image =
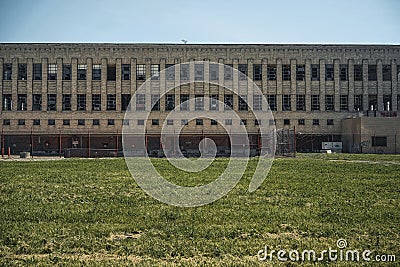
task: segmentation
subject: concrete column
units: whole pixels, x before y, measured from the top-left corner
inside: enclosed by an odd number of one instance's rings
[[[397,66],[396,61],[397,60],[393,59],[391,61],[391,71],[392,75],[391,84],[392,105],[392,110],[395,111],[399,109],[400,107],[398,107],[397,98],[399,94],[397,90],[398,83],[397,78]]]
[[[12,111],[16,111],[17,109],[17,102],[18,92],[18,80],[17,82],[18,74],[18,58],[13,58],[12,61],[12,79],[11,83],[12,93]]]
[[[43,111],[47,111],[47,103],[48,85],[48,58],[42,58],[42,109]],[[57,101],[61,101],[59,100],[57,99]]]
[[[338,112],[340,111],[340,60],[338,59],[334,59],[334,100],[334,110]]]
[[[325,76],[325,65],[326,63],[324,59],[321,59],[319,63],[320,71],[320,109],[321,111],[325,111],[325,100],[326,90],[325,83],[326,85]]]
[[[137,59],[135,58],[131,58],[130,61],[130,69],[131,73],[130,78],[131,78],[130,83],[130,89],[131,95],[132,97],[135,93],[137,88],[136,73],[136,69]]]
[[[122,66],[122,60],[121,58],[117,58],[116,61],[116,84],[115,88],[116,100],[116,110],[117,112],[121,111],[121,102],[122,84],[121,70]]]
[[[368,105],[368,84],[369,86],[368,77],[368,66],[369,62],[368,59],[363,59],[362,63],[363,75],[363,110],[366,111],[370,109],[370,108]]]
[[[349,111],[353,111],[354,109],[355,90],[354,75],[354,61],[353,59],[349,59],[348,62],[348,97]]]
[[[33,85],[33,60],[32,58],[28,58],[27,61],[27,79],[26,83],[27,89],[27,110],[30,111],[32,110],[32,103]],[[0,102],[2,102],[1,100]]]
[[[56,59],[57,69],[57,81],[56,79],[57,88],[56,93],[57,97],[56,108],[57,112],[62,112],[63,96],[62,98],[63,92],[63,79],[62,74],[63,64],[63,60],[62,58],[58,58]]]
[[[296,102],[297,86],[296,75],[297,61],[296,59],[292,59],[290,60],[291,72],[291,79],[290,83],[291,87],[291,108],[294,112],[296,109]]]
[[[311,59],[306,59],[305,68],[305,95],[306,107],[306,111],[311,111]]]
[[[107,67],[108,61],[107,63],[107,58],[102,58],[101,61],[101,79],[100,83],[101,101],[101,111],[106,111],[107,109]]]
[[[282,111],[282,90],[283,92],[282,85],[282,74],[283,76],[282,69],[282,61],[281,59],[277,59],[277,72],[276,76],[277,82],[277,89],[276,98],[277,112]]]
[[[78,59],[76,58],[72,58],[71,61],[71,68],[72,72],[71,79],[71,107],[72,111],[76,111],[77,109],[77,85],[78,87],[77,75]]]
[[[378,111],[382,111],[385,109],[385,105],[383,102],[383,78],[382,71],[383,67],[381,58],[376,61],[377,65],[377,106],[376,110]]]
[[[0,94],[1,92],[0,97],[0,115],[3,110],[3,93],[4,95],[3,88],[3,66],[4,62],[3,58],[0,58]]]
[[[87,77],[86,81],[87,99],[87,111],[90,112],[92,111],[92,75],[93,59],[91,58],[87,58]]]

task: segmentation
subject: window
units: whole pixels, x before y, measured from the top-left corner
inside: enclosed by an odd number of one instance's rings
[[[107,122],[109,126],[111,126],[115,125],[115,120],[113,119],[108,119]]]
[[[284,125],[290,125],[290,119],[284,119],[283,122]]]
[[[165,110],[174,110],[175,106],[175,95],[173,94],[167,94],[165,98]]]
[[[78,64],[77,69],[77,79],[80,80],[86,80],[87,74],[87,65],[85,64]]]
[[[348,95],[340,95],[340,110],[343,111],[347,111],[348,109]]]
[[[204,95],[195,95],[195,110],[204,110]]]
[[[343,64],[341,65],[340,66],[340,80],[343,81],[347,81],[348,79],[348,65]]]
[[[116,81],[116,66],[114,65],[107,65],[107,81]]]
[[[203,119],[196,119],[196,125],[199,126],[203,125]]]
[[[12,95],[10,94],[3,94],[3,111],[11,111],[12,109]]]
[[[159,64],[151,64],[150,68],[151,80],[159,80],[159,76],[160,66]]]
[[[225,121],[225,125],[232,125],[232,119],[226,119]]]
[[[319,125],[319,119],[313,119],[312,124],[312,125],[316,126]]]
[[[47,97],[47,111],[56,111],[56,94],[48,94]]]
[[[296,80],[299,81],[304,81],[305,79],[305,65],[297,65],[296,68]]]
[[[216,126],[214,125],[218,125],[218,124],[217,120],[211,119],[210,124]]]
[[[358,111],[362,111],[363,109],[363,95],[355,95],[354,102],[354,109]]]
[[[195,81],[203,81],[204,79],[204,65],[202,64],[195,64],[194,69],[195,67]]]
[[[368,106],[370,109],[371,110],[376,110],[377,108],[377,95],[373,94],[369,94],[371,95],[368,95]]]
[[[382,75],[383,81],[391,81],[392,77],[391,72],[391,65],[383,65],[382,68]]]
[[[48,64],[48,80],[56,80],[57,78],[57,64]]]
[[[48,125],[50,126],[54,126],[55,124],[55,120],[53,119],[48,119]]]
[[[224,97],[224,108],[225,110],[229,110],[233,109],[233,95],[231,94],[225,94]]]
[[[334,125],[334,120],[332,119],[327,119],[327,125],[331,125],[330,126]]]
[[[175,80],[175,65],[173,64],[166,64],[165,67],[165,72],[166,80]]]
[[[239,102],[238,105],[238,110],[241,111],[247,111],[248,109],[247,99],[247,95],[242,95],[238,97]]]
[[[173,119],[167,119],[167,125],[173,125],[173,121],[174,123]]]
[[[144,64],[137,64],[136,67],[136,80],[145,80],[146,78],[146,65]]]
[[[253,67],[253,80],[257,81],[262,80],[262,65],[260,64],[254,64]]]
[[[35,111],[41,111],[42,109],[42,95],[40,94],[33,94],[32,101],[32,110]]]
[[[23,63],[24,64],[18,64],[18,80],[26,80],[27,78],[27,64]]]
[[[384,109],[386,111],[390,111],[392,108],[392,95],[383,95],[383,99]]]
[[[189,64],[181,64],[180,67],[180,77],[181,81],[185,81],[189,80],[190,76],[190,69]]]
[[[255,119],[254,121],[254,125],[257,126],[261,125],[261,120]]]
[[[277,111],[277,102],[276,95],[267,95],[267,101],[269,105],[270,110],[273,111]]]
[[[92,110],[95,111],[101,111],[101,95],[99,94],[93,94],[92,97]]]
[[[85,125],[85,119],[78,119],[78,125],[81,126]]]
[[[25,94],[18,94],[17,105],[17,110],[22,111],[26,111],[27,109],[27,95]]]
[[[305,125],[305,119],[298,119],[298,125]]]
[[[291,111],[291,95],[282,95],[282,110],[285,111]]]
[[[311,95],[311,110],[314,111],[320,110],[320,96],[318,95]]]
[[[267,68],[267,79],[271,81],[276,81],[276,77],[277,69],[276,65],[268,65]]]
[[[368,80],[371,81],[377,81],[377,65],[368,65]]]
[[[209,110],[219,110],[219,95],[211,95],[210,98],[210,105]]]
[[[121,110],[124,111],[128,110],[129,104],[131,99],[131,95],[129,94],[122,94],[121,97]]]
[[[305,95],[296,95],[296,110],[299,111],[305,111],[306,109],[306,104]]]
[[[188,125],[188,120],[186,119],[182,119],[181,121],[181,125]]]
[[[33,80],[42,80],[42,64],[40,63],[37,63],[33,64]]]
[[[181,94],[180,97],[180,110],[187,110],[191,109],[189,107],[190,102],[189,104],[189,95],[187,94]]]
[[[63,94],[62,97],[62,111],[71,111],[71,95],[69,94]]]
[[[92,67],[92,80],[101,80],[101,65],[99,64],[93,64]]]
[[[98,119],[93,119],[92,124],[93,122],[93,126],[96,126],[100,125],[100,120]]]
[[[18,119],[18,125],[22,126],[25,125],[25,119]]]
[[[143,119],[139,119],[138,121],[137,119],[137,124],[140,125],[144,125],[144,120]]]
[[[116,95],[114,94],[107,94],[107,110],[111,111],[115,111],[116,109]]]
[[[68,119],[63,119],[63,125],[70,125],[70,120]]]
[[[10,63],[6,63],[4,64],[3,65],[3,80],[11,80],[12,78],[12,64]]]
[[[217,64],[210,64],[209,66],[210,80],[213,81],[217,81],[219,78],[219,65]]]
[[[311,80],[314,81],[319,81],[320,79],[320,71],[319,64],[312,64],[311,67]]]
[[[238,66],[239,76],[239,80],[245,80],[247,79],[248,71],[248,65],[246,64],[239,64]]]
[[[144,111],[145,109],[145,102],[146,102],[145,98],[145,94],[137,94],[136,97],[136,111]]]
[[[86,95],[84,94],[78,94],[77,97],[77,110],[80,111],[85,111],[86,109]]]
[[[253,110],[257,111],[261,111],[262,109],[262,95],[253,95]]]
[[[334,95],[326,95],[325,98],[325,110],[328,111],[333,111],[334,109]]]
[[[33,125],[38,126],[36,125],[40,125],[40,119],[33,119]]]
[[[3,125],[10,125],[10,119],[3,119]]]
[[[122,121],[122,125],[126,126],[129,125],[129,120],[127,119],[123,119]]]
[[[247,125],[247,120],[245,119],[240,119],[240,125]]]
[[[387,146],[387,137],[385,136],[374,136],[370,137],[372,138],[372,145],[373,147],[380,146]]]
[[[233,78],[233,69],[231,64],[227,64],[225,65],[224,66],[224,80],[232,80]]]
[[[333,81],[334,79],[334,65],[332,64],[326,64],[325,67],[325,80],[328,81]]]
[[[282,65],[282,80],[285,81],[290,81],[291,79],[291,66],[289,65]]]
[[[400,81],[400,65],[397,65],[397,81]]]
[[[363,79],[363,70],[362,65],[354,65],[354,80],[357,81],[362,81]]]
[[[62,75],[62,79],[65,80],[71,80],[72,73],[71,68],[71,64],[63,64]]]
[[[160,95],[158,94],[151,94],[151,108],[152,106],[151,110],[154,111],[159,111],[160,109]]]
[[[122,80],[130,80],[131,78],[131,73],[130,64],[122,64],[121,67],[121,74]]]

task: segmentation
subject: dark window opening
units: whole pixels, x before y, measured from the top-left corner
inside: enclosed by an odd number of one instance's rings
[[[81,126],[85,125],[85,119],[78,119],[78,125]]]
[[[101,95],[99,94],[93,94],[92,97],[92,111],[101,111]]]
[[[63,94],[62,97],[62,110],[65,111],[71,111],[71,95],[69,94]]]
[[[33,125],[37,125],[35,126],[40,125],[40,119],[33,119]]]
[[[254,64],[253,67],[253,80],[257,81],[262,80],[262,65],[260,64]]]
[[[296,95],[296,110],[299,111],[305,111],[306,109],[306,102],[305,95]]]
[[[340,80],[343,81],[347,81],[348,79],[348,65],[343,65],[345,64],[341,65],[340,66]]]
[[[199,126],[203,125],[203,119],[196,119],[196,125]]]
[[[189,110],[189,95],[187,94],[181,94],[180,97],[180,110]]]
[[[325,67],[325,80],[328,81],[333,81],[334,79],[334,65],[332,64],[326,64]]]
[[[18,64],[18,80],[26,80],[27,78],[27,64]]]
[[[334,120],[332,119],[327,119],[327,125],[334,125]]]
[[[151,108],[152,106],[151,110],[154,111],[159,111],[160,109],[160,95],[158,94],[152,94],[151,97]]]
[[[370,110],[376,110],[377,108],[378,98],[377,100],[377,95],[373,94],[369,95],[368,96],[368,106]]]
[[[354,65],[354,80],[357,81],[363,81],[363,70],[362,65]]]
[[[131,99],[131,95],[129,94],[122,94],[121,97],[121,110],[124,111],[128,110],[129,104]]]
[[[267,68],[267,79],[271,81],[276,81],[277,77],[277,69],[276,65],[268,65]]]
[[[355,95],[354,102],[354,109],[358,111],[362,111],[363,109],[363,95]]]
[[[11,123],[10,124],[10,119],[3,119],[3,125],[9,126]]]
[[[372,145],[373,147],[380,146],[385,146],[386,148],[387,144],[387,137],[385,136],[374,136],[370,137],[372,138]]]
[[[41,111],[42,109],[42,95],[40,94],[33,94],[32,101],[32,110],[35,111]]]
[[[77,110],[80,111],[85,111],[86,109],[86,95],[84,94],[78,94],[77,97]]]
[[[204,110],[204,95],[195,95],[195,110]]]
[[[284,125],[290,125],[290,119],[284,119],[283,122]]]
[[[239,80],[245,80],[247,79],[248,71],[248,65],[246,64],[240,64],[238,65],[239,75]]]
[[[383,65],[382,68],[382,75],[383,81],[391,81],[392,77],[391,72],[392,72],[391,67],[391,65]]]
[[[122,64],[121,68],[121,72],[122,80],[130,80],[131,78],[131,73],[130,64]]]
[[[12,64],[10,63],[4,63],[3,66],[3,80],[11,80],[12,78]]]
[[[243,96],[239,96],[238,110],[241,111],[246,111],[248,110],[247,97],[246,95],[241,95]]]
[[[152,125],[159,125],[159,119],[152,119]]]
[[[51,126],[55,125],[55,120],[53,119],[48,119],[48,125]]]
[[[33,80],[42,80],[42,64],[40,63],[37,63],[33,64]]]
[[[100,120],[98,119],[93,119],[92,123],[93,123],[94,126],[96,126],[100,125]]]
[[[107,110],[111,111],[115,111],[116,109],[116,95],[114,94],[107,94]]]
[[[319,64],[312,64],[311,67],[311,80],[314,81],[319,81],[320,79],[320,69]]]
[[[289,65],[282,65],[282,80],[285,81],[290,81],[291,79],[291,66]]]
[[[240,119],[240,125],[247,125],[247,120],[245,119]]]
[[[25,119],[18,119],[18,125],[22,126],[25,125]]]
[[[371,81],[377,81],[377,65],[368,65],[368,80]]]
[[[85,64],[79,64],[77,68],[77,79],[80,80],[86,80],[87,76],[87,65]]]
[[[296,80],[299,81],[304,81],[305,79],[305,65],[297,65],[296,68]]]
[[[11,111],[12,109],[12,95],[10,94],[3,94],[3,109],[1,110],[6,111]]]
[[[348,109],[348,95],[340,95],[340,110],[343,111],[347,111]]]
[[[17,110],[22,111],[26,111],[27,109],[27,95],[25,94],[18,94],[17,105]]]
[[[233,110],[233,95],[231,94],[225,94],[224,97],[224,109],[227,110]]]
[[[298,125],[305,125],[305,119],[298,119]]]
[[[267,100],[269,107],[271,111],[277,111],[277,100],[276,95],[267,95]]]
[[[115,125],[115,120],[113,119],[109,119],[107,120],[108,124],[108,125],[113,126],[111,125]]]
[[[70,120],[68,119],[63,119],[63,125],[67,125],[66,126],[70,125]]]
[[[92,80],[101,80],[101,65],[99,64],[93,64],[92,67]]]
[[[56,111],[56,98],[57,100],[56,94],[48,94],[47,97],[47,111]]]
[[[291,95],[282,95],[282,110],[285,111],[291,111]]]
[[[318,95],[311,95],[311,109],[312,111],[316,111],[320,110],[320,96]]]
[[[212,124],[210,125],[218,125],[218,124],[217,120],[211,119],[210,123]]]
[[[333,111],[334,109],[334,95],[326,95],[325,98],[325,110],[328,111]]]
[[[65,80],[71,80],[72,76],[72,71],[71,64],[65,64],[63,65],[62,74],[62,79]]]
[[[175,95],[173,94],[167,94],[165,98],[165,110],[170,111],[170,110],[174,110],[175,108]]]
[[[313,119],[312,123],[314,126],[318,126],[319,124],[319,119]]]
[[[107,81],[116,81],[116,66],[114,65],[107,65]]]

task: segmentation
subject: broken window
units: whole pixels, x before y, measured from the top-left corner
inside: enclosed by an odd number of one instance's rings
[[[219,78],[219,65],[217,64],[210,64],[209,66],[210,80],[213,81],[217,81]]]
[[[217,120],[211,119],[210,122],[210,124],[214,126],[218,125],[218,124]]]
[[[334,65],[332,64],[326,64],[325,67],[325,80],[328,81],[333,81],[334,79]]]
[[[392,77],[391,72],[391,65],[383,65],[382,68],[382,75],[383,81],[391,81]]]
[[[35,126],[40,125],[40,119],[33,119],[33,125],[37,125]]]
[[[219,110],[219,95],[217,94],[215,95],[211,95],[210,98],[210,106],[209,110]]]
[[[305,119],[298,119],[298,125],[305,125]]]
[[[70,120],[68,119],[63,119],[63,125],[70,125]]]
[[[253,67],[253,80],[258,81],[262,80],[262,65],[260,64],[254,64]]]
[[[189,80],[190,76],[190,69],[189,64],[181,64],[180,67],[180,78],[182,81],[186,81]]]
[[[262,95],[253,95],[253,110],[257,111],[261,111],[262,109]]]
[[[72,74],[71,68],[71,64],[63,64],[62,75],[62,79],[65,80],[71,80]]]
[[[114,111],[116,110],[116,95],[114,94],[107,94],[107,110]]]
[[[4,64],[3,65],[3,80],[11,80],[12,78],[12,64],[10,63],[6,63]]]
[[[41,111],[42,109],[42,95],[40,94],[33,94],[32,101],[32,110],[35,111]]]
[[[355,95],[354,102],[354,109],[358,111],[362,111],[363,109],[363,95]]]
[[[232,80],[233,78],[233,71],[232,64],[225,64],[224,67],[224,80]]]
[[[204,79],[204,65],[202,64],[195,64],[194,69],[195,67],[195,81],[203,81]]]
[[[6,126],[11,124],[10,121],[10,119],[3,119],[3,125],[7,125]]]
[[[101,80],[101,65],[99,64],[93,64],[92,67],[92,80]]]
[[[71,95],[69,94],[63,94],[62,97],[62,111],[71,111]]]
[[[93,119],[92,123],[95,127],[96,126],[100,125],[100,120],[98,119]]]
[[[334,120],[332,119],[327,119],[327,125],[334,125]]]
[[[320,110],[320,96],[318,95],[311,95],[311,109],[312,111],[316,111]]]
[[[371,81],[377,81],[377,65],[368,65],[368,80]]]
[[[86,95],[84,94],[77,94],[77,110],[80,111],[85,111],[86,109]]]
[[[27,78],[27,64],[23,63],[22,64],[18,64],[18,80],[26,80]]]
[[[195,95],[195,110],[204,110],[204,95]]]
[[[319,119],[313,119],[312,124],[315,126],[319,125]]]
[[[131,94],[122,94],[121,97],[121,110],[124,111],[128,110],[129,105],[131,98]]]
[[[92,110],[95,111],[101,111],[101,94],[93,94],[92,97]]]
[[[267,79],[271,81],[275,81],[276,79],[277,68],[276,65],[268,65],[267,68]]]
[[[48,125],[50,126],[54,126],[55,124],[55,120],[53,119],[48,119]]]
[[[33,64],[33,80],[42,80],[42,64],[40,63],[37,63]]]
[[[231,94],[225,94],[224,97],[224,109],[227,110],[233,110],[233,95]]]
[[[86,80],[87,74],[87,65],[85,64],[78,64],[77,69],[77,79],[80,80]]]
[[[25,125],[25,119],[18,119],[18,125],[22,125],[21,126]]]
[[[305,65],[297,65],[296,68],[296,80],[299,81],[304,81],[305,79]]]
[[[81,126],[85,125],[85,119],[78,119],[78,121],[77,121],[79,126]]]
[[[255,119],[254,121],[254,125],[257,126],[261,125],[261,120]]]
[[[247,120],[245,119],[240,119],[240,125],[247,125]]]
[[[154,111],[159,111],[160,109],[160,95],[158,94],[151,94],[151,108],[152,106],[151,110]]]
[[[362,81],[363,79],[363,70],[362,65],[354,65],[354,80],[357,81]]]
[[[282,65],[282,80],[285,81],[290,81],[291,79],[291,66],[289,65]]]
[[[145,80],[146,78],[146,65],[144,64],[137,64],[136,67],[136,80]]]
[[[277,111],[277,100],[276,95],[267,95],[267,100],[269,107],[271,111]]]
[[[305,111],[306,109],[306,104],[305,95],[301,94],[302,95],[296,95],[296,110],[299,111]]]
[[[27,95],[25,94],[18,94],[17,103],[17,110],[22,111],[26,111],[27,109]]]
[[[56,111],[56,101],[57,99],[56,94],[48,94],[47,97],[47,111]]]
[[[199,126],[203,125],[203,119],[196,119],[196,125]]]
[[[376,110],[377,108],[377,103],[378,103],[377,99],[377,95],[375,94],[372,94],[368,95],[368,106],[370,109],[371,110]]]
[[[166,64],[165,67],[165,72],[166,80],[175,80],[175,65],[173,64]]]
[[[320,69],[319,64],[312,64],[311,67],[311,80],[314,81],[319,81],[320,79]]]
[[[180,97],[180,110],[189,110],[189,95],[187,94],[181,94]]]
[[[151,80],[159,80],[159,76],[160,66],[159,64],[151,64],[150,68]]]
[[[242,95],[238,97],[238,110],[241,111],[247,111],[248,109],[247,99],[247,95]]]
[[[347,81],[348,79],[348,65],[344,64],[341,64],[340,67],[340,80],[343,81]]]
[[[113,119],[108,119],[107,121],[108,125],[112,126],[115,125],[115,120]]]
[[[165,110],[169,111],[170,110],[174,110],[175,108],[175,95],[173,94],[167,94],[165,97]]]
[[[245,80],[247,79],[248,71],[248,65],[246,64],[239,64],[238,66],[239,76],[239,80]]]
[[[392,95],[383,95],[383,101],[384,109],[385,111],[389,111],[392,110]]]
[[[116,81],[116,65],[110,65],[112,64],[108,65],[107,66],[107,81]]]
[[[343,111],[347,111],[348,109],[348,95],[340,95],[340,110]]]
[[[282,96],[282,110],[285,111],[291,111],[291,95],[285,95],[287,94],[283,95]]]
[[[290,125],[290,119],[284,119],[283,122],[284,125]]]
[[[387,137],[385,136],[373,136],[371,137],[372,141],[371,139],[372,143],[371,141],[373,147],[380,146],[387,146]]]
[[[122,80],[130,80],[131,78],[131,73],[130,64],[122,64],[121,67],[121,72]]]
[[[56,80],[57,78],[57,64],[48,64],[48,80]]]
[[[325,110],[328,111],[333,111],[334,109],[334,95],[326,95],[325,98]]]
[[[225,121],[225,125],[232,125],[232,119],[226,119]]]
[[[136,111],[144,111],[145,109],[145,102],[146,104],[145,94],[136,94]]]

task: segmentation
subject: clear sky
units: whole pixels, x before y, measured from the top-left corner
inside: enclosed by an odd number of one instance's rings
[[[145,0],[139,1],[129,0],[0,0],[0,42],[88,42],[159,43],[181,43],[182,38],[188,40],[188,44],[192,43],[347,43],[400,44],[400,1],[396,0],[308,0],[299,1],[285,0],[266,1],[258,0],[254,1],[182,0]]]

